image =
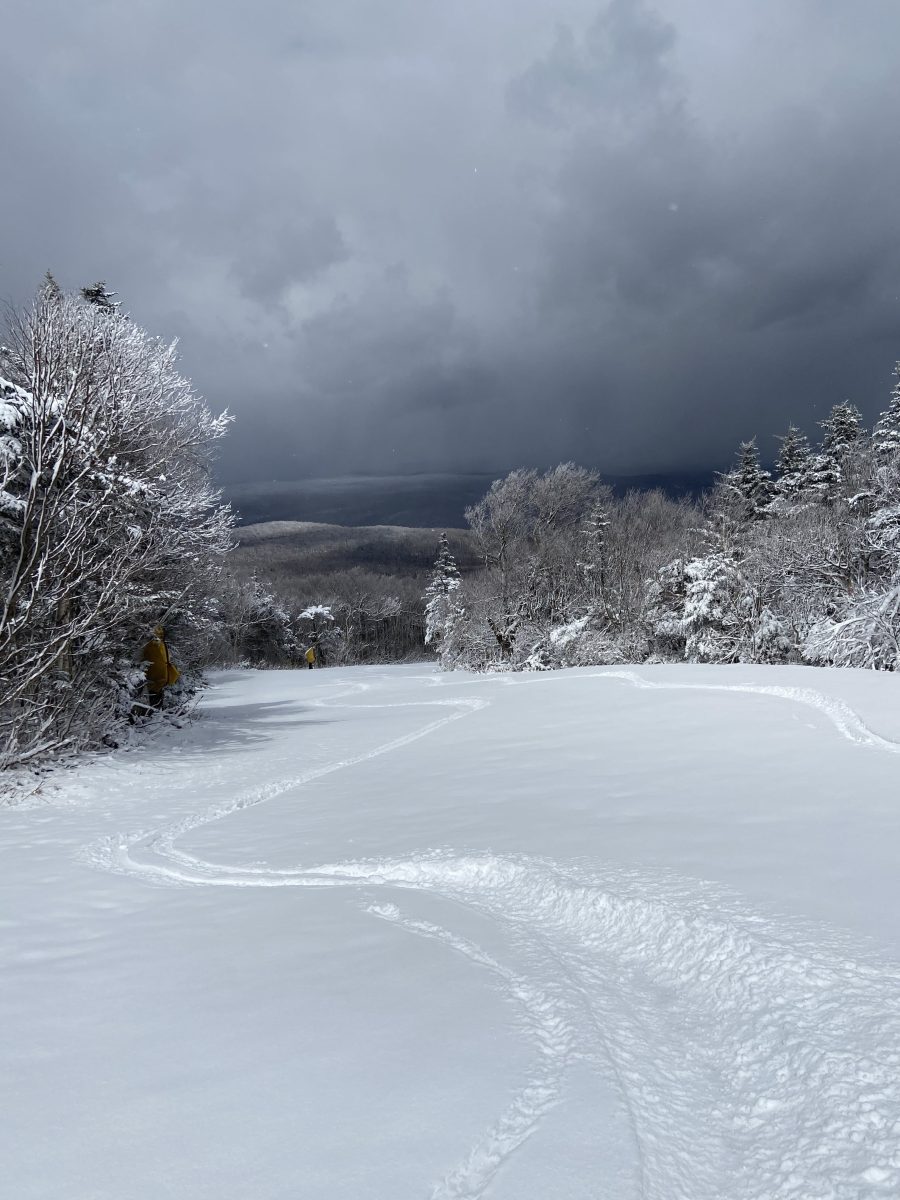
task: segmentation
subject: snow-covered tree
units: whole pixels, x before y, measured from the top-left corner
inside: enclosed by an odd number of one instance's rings
[[[866,530],[870,547],[886,560],[888,572],[900,567],[900,504],[900,479],[896,470],[883,473],[874,498],[872,510],[866,521]]]
[[[741,443],[735,466],[721,477],[721,489],[730,495],[736,503],[739,512],[746,520],[760,520],[766,516],[773,494],[773,487],[770,473],[762,468],[757,444],[755,439]]]
[[[316,652],[321,666],[325,666],[336,652],[344,632],[337,623],[331,605],[313,604],[306,607],[298,616],[301,642],[307,647],[312,646]]]
[[[890,403],[887,409],[880,416],[873,430],[873,444],[876,454],[881,457],[895,457],[900,449],[900,362],[895,367],[894,371],[897,381],[892,389]]]
[[[750,653],[743,656],[744,661],[767,663],[785,662],[794,652],[794,644],[784,620],[766,605],[757,612],[753,611],[749,629],[750,645]]]
[[[446,533],[442,533],[439,542],[439,550],[431,579],[425,590],[425,644],[433,647],[438,653],[444,666],[452,665],[455,648],[454,634],[463,612],[459,594],[461,581],[456,561],[451,551]]]
[[[117,313],[120,308],[120,302],[115,300],[117,293],[111,292],[107,289],[105,281],[99,281],[91,285],[81,288],[81,295],[84,300],[112,314]]]
[[[812,456],[808,470],[808,489],[825,503],[834,503],[842,498],[853,494],[855,482],[855,458],[865,432],[861,423],[861,414],[853,404],[848,401],[834,406],[829,415],[820,425],[824,432],[820,450]]]
[[[684,567],[686,583],[683,622],[686,659],[696,662],[728,662],[736,660],[741,637],[741,624],[736,610],[741,591],[741,580],[737,564],[726,551],[719,549],[703,557],[690,560]]]
[[[851,449],[855,447],[864,433],[861,421],[861,413],[851,402],[845,401],[834,406],[826,419],[819,424],[823,430],[822,451],[839,462],[846,458]]]
[[[893,671],[900,667],[900,576],[893,579],[887,588],[872,587],[860,589],[850,596],[840,611],[819,621],[811,629],[804,643],[804,655],[809,662],[840,667],[853,667]]]
[[[229,572],[222,577],[218,598],[220,616],[219,659],[234,663],[246,661],[256,665],[288,665],[300,660],[300,648],[296,624],[284,603],[254,575],[242,580]],[[216,660],[216,646],[211,649],[210,657]]]
[[[598,474],[567,462],[541,474],[533,470],[514,470],[505,479],[495,481],[484,498],[465,512],[485,565],[485,587],[480,589],[479,604],[470,608],[470,617],[485,620],[503,662],[512,664],[536,642],[547,635],[551,627],[569,618],[573,606],[583,600],[583,581],[578,564],[580,531],[593,504],[602,496]]]
[[[781,444],[776,463],[777,472],[775,484],[777,495],[790,500],[802,494],[809,484],[809,475],[811,459],[811,452],[806,435],[791,423],[786,434],[779,439]]]
[[[651,650],[656,656],[666,659],[680,659],[685,656],[686,636],[684,618],[688,581],[685,561],[679,558],[661,567],[647,585],[647,597],[646,616],[650,631]]]
[[[578,564],[584,576],[586,590],[592,604],[602,603],[605,590],[605,574],[608,530],[610,523],[609,511],[606,503],[598,501],[592,504],[581,531],[582,537],[581,560]]]
[[[698,503],[677,504],[660,494],[631,493],[618,500],[603,490],[595,476],[565,463],[553,472],[519,471],[494,484],[485,498],[467,513],[486,568],[478,575],[468,574],[460,593],[462,615],[455,632],[461,660],[479,668],[546,669],[575,663],[642,659],[650,655],[713,662],[851,661],[884,667],[893,663],[893,591],[900,574],[900,382],[888,410],[868,437],[857,409],[848,402],[836,405],[823,424],[822,444],[812,452],[804,434],[792,424],[781,441],[776,484],[762,467],[755,439],[742,443],[735,464]]]
[[[11,378],[3,385],[0,406],[0,731],[0,762],[8,764],[96,741],[114,723],[134,675],[135,658],[155,624],[169,625],[187,654],[180,664],[190,671],[193,645],[214,616],[211,602],[234,520],[210,482],[210,451],[228,427],[228,415],[214,416],[177,369],[176,351],[103,307],[63,294],[53,280],[45,281],[31,309],[12,319],[3,366]]]

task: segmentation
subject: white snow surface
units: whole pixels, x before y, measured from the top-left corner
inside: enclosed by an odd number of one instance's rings
[[[846,1200],[900,1195],[900,680],[888,675],[803,668],[665,666],[473,677],[416,667],[219,674],[191,726],[57,774],[40,794],[1,809],[0,1157],[6,1194],[19,1200],[368,1200],[589,1200]]]

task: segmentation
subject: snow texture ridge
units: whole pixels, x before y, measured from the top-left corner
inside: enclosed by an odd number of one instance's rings
[[[160,830],[97,843],[82,853],[95,867],[171,886],[356,888],[366,911],[416,936],[436,940],[483,972],[506,1000],[518,1029],[531,1045],[533,1068],[507,1108],[462,1159],[433,1187],[432,1200],[486,1198],[501,1167],[526,1140],[539,1134],[543,1119],[565,1095],[567,1074],[575,1063],[588,1063],[618,1088],[634,1142],[635,1194],[646,1200],[756,1200],[771,1198],[849,1200],[900,1195],[900,969],[856,947],[845,935],[813,936],[800,923],[760,916],[728,892],[696,880],[592,862],[564,864],[530,855],[425,851],[402,857],[338,862],[276,870],[256,864],[235,868],[204,861],[179,850],[176,843],[188,831],[347,767],[401,748],[487,706],[488,699],[468,695],[419,703],[450,711],[374,750],[263,786]],[[805,688],[652,682],[631,671],[606,671],[578,677],[620,680],[640,688],[686,688],[757,693],[817,708],[853,743],[896,754],[898,745],[870,731],[848,706]],[[478,914],[502,931],[511,961],[500,961],[468,938],[407,912],[418,894],[437,896]],[[319,705],[336,706],[368,690],[359,683]]]

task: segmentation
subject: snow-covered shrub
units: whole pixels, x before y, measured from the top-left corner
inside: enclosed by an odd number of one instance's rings
[[[750,639],[752,650],[750,655],[744,657],[744,661],[768,663],[784,662],[793,654],[794,644],[783,621],[767,607],[763,607],[759,615],[750,621]]]
[[[629,633],[612,629],[598,620],[596,613],[592,612],[551,630],[549,640],[554,665],[564,667],[607,665],[636,660],[629,652]],[[636,637],[636,632],[632,631],[630,637]]]
[[[740,623],[735,610],[735,598],[740,590],[740,577],[735,563],[726,553],[718,551],[701,558],[693,559],[685,565],[686,584],[683,623],[685,638],[685,653],[688,660],[696,662],[729,662],[735,660],[740,637]]]
[[[520,665],[520,669],[526,671],[545,671],[554,669],[555,665],[546,647],[539,644],[534,647]]]
[[[582,642],[595,614],[589,612],[566,623],[552,627],[548,638],[549,644],[558,660],[563,661]]]
[[[681,660],[685,654],[686,636],[684,622],[684,611],[688,582],[683,559],[677,559],[659,569],[647,586],[646,617],[649,633],[650,653],[662,661]]]
[[[814,625],[808,633],[803,648],[804,657],[811,663],[841,667],[854,667],[894,671],[900,667],[900,578],[887,591],[866,590],[852,597],[840,615],[823,619]]]

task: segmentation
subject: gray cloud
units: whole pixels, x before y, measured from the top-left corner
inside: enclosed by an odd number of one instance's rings
[[[832,404],[850,394],[871,415],[885,400],[894,358],[900,355],[900,242],[896,206],[900,169],[894,146],[900,87],[892,59],[900,24],[894,0],[874,0],[855,15],[835,0],[797,3],[690,0],[510,0],[442,6],[399,0],[390,6],[268,0],[256,5],[167,0],[121,5],[43,0],[9,16],[0,53],[0,101],[3,105],[0,292],[21,302],[48,266],[71,286],[105,275],[140,322],[167,336],[181,336],[185,368],[215,405],[229,406],[239,418],[222,463],[223,477],[250,479],[402,470],[489,469],[575,457],[618,473],[721,465],[741,437],[758,434],[763,444],[792,420],[812,428]]]

